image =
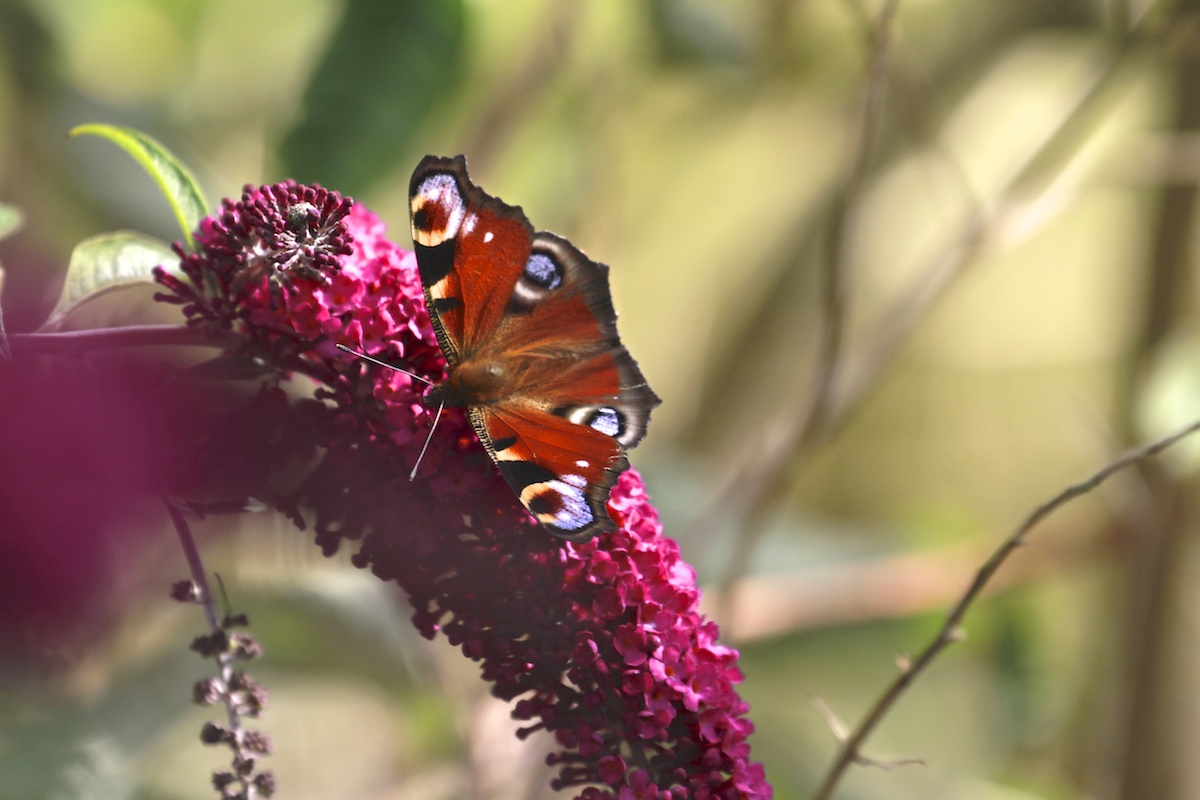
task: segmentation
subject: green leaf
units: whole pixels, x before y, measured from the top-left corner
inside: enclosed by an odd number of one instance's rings
[[[2,306],[0,306],[0,358],[7,360],[11,360],[11,347],[4,327]],[[5,276],[4,270],[0,266],[0,296],[2,296],[3,285]]]
[[[388,173],[406,153],[411,138],[435,104],[451,95],[463,71],[463,0],[436,2],[425,0],[348,0],[340,26],[334,33],[304,97],[304,116],[284,141],[281,150],[287,175],[304,182],[319,182],[347,194],[360,194]]]
[[[73,251],[61,295],[43,329],[56,329],[81,306],[109,293],[131,287],[155,287],[152,272],[155,267],[160,266],[177,275],[179,258],[166,243],[139,233],[128,231],[119,231],[89,238],[79,243]]]
[[[752,52],[737,34],[742,27],[735,11],[729,7],[708,3],[702,4],[685,0],[653,0],[641,7],[656,39],[660,58],[667,64],[686,66],[702,66],[719,67],[747,65]]]
[[[17,207],[0,203],[0,240],[5,239],[20,228],[23,222],[23,218],[20,211]]]
[[[156,182],[171,206],[181,228],[189,250],[196,249],[192,233],[207,214],[208,204],[193,173],[156,139],[142,132],[129,128],[100,124],[86,124],[72,129],[68,136],[93,135],[107,139],[125,150],[144,168]]]
[[[273,372],[275,368],[262,359],[240,352],[226,353],[194,365],[188,368],[188,374],[200,380],[225,381],[258,380]]]

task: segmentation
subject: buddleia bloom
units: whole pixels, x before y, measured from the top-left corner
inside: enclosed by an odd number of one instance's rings
[[[636,470],[623,473],[608,500],[618,530],[583,544],[562,542],[534,523],[495,469],[461,409],[445,409],[414,481],[407,477],[434,417],[421,401],[423,386],[403,373],[369,365],[335,348],[343,343],[437,382],[446,368],[429,320],[414,255],[386,239],[384,225],[368,210],[324,189],[286,183],[248,189],[200,227],[197,252],[183,256],[184,280],[160,272],[165,300],[182,304],[192,324],[238,334],[243,355],[275,368],[255,400],[272,408],[268,418],[288,434],[266,438],[292,454],[303,451],[323,454],[298,485],[260,497],[303,526],[312,525],[316,541],[329,555],[350,541],[355,564],[403,587],[415,610],[412,621],[427,639],[441,634],[477,663],[496,697],[515,702],[513,716],[525,723],[521,736],[545,729],[558,745],[547,761],[559,769],[555,786],[583,798],[769,798],[772,792],[760,765],[751,762],[747,738],[754,729],[735,687],[742,679],[735,650],[719,644],[717,626],[699,614],[695,574],[663,531]],[[290,375],[309,385],[311,397],[284,394],[280,382]]]

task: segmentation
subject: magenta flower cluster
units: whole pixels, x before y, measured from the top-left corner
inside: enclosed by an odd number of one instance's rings
[[[447,409],[414,482],[406,477],[433,417],[421,401],[421,387],[401,373],[367,365],[335,348],[337,342],[358,348],[436,382],[446,368],[430,325],[413,254],[386,240],[384,227],[372,213],[327,190],[285,183],[248,190],[200,228],[197,253],[182,257],[187,282],[159,273],[169,301],[183,304],[192,324],[238,333],[246,354],[287,374],[304,374],[319,384],[312,400],[285,400],[282,391],[268,385],[255,400],[271,404],[270,419],[290,433],[270,439],[324,455],[297,487],[264,498],[302,525],[313,525],[318,544],[331,554],[345,541],[358,542],[355,563],[404,588],[415,608],[414,623],[427,638],[440,632],[480,665],[496,696],[513,702],[525,735],[544,728],[560,746],[547,760],[559,769],[556,788],[574,790],[576,798],[770,798],[762,766],[749,761],[747,706],[733,688],[741,680],[736,651],[718,644],[716,625],[700,616],[695,575],[664,532],[636,471],[625,472],[609,498],[618,531],[582,545],[560,542],[535,524],[494,469],[461,410]]]

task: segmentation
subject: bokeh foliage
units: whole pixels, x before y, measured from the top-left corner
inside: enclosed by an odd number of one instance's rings
[[[93,120],[147,129],[197,170],[210,198],[234,195],[246,181],[316,180],[371,204],[405,240],[408,172],[423,153],[466,153],[479,183],[610,265],[623,336],[664,403],[634,460],[714,598],[730,564],[746,559],[738,596],[711,609],[743,654],[757,750],[781,799],[809,794],[834,753],[833,738],[809,701],[817,693],[853,722],[893,674],[895,654],[920,647],[987,551],[1037,503],[1131,445],[1198,414],[1194,212],[1198,121],[1193,2],[901,0],[891,31],[885,101],[870,153],[855,161],[879,4],[845,0],[458,1],[322,0],[0,0],[0,203],[22,210],[25,227],[0,243],[6,327],[26,331],[46,318],[76,241],[120,227],[178,239],[175,221],[144,177],[106,143],[65,138],[73,126]],[[1199,718],[1194,675],[1194,458],[1186,453],[1056,515],[1005,573],[1009,586],[968,619],[969,639],[948,653],[898,708],[872,745],[877,756],[923,757],[927,766],[851,774],[843,798],[1200,797],[1192,752]],[[538,747],[514,741],[505,714],[446,643],[415,642],[402,604],[369,576],[319,554],[284,521],[255,517],[213,526],[209,556],[264,643],[279,775],[288,797],[532,797],[546,791]],[[0,706],[0,785],[10,797],[206,798],[207,755],[193,741],[200,719],[186,701],[200,665],[182,652],[199,623],[165,601],[165,587],[184,572],[164,527],[160,550],[131,559],[107,627],[54,653],[52,669],[6,658]],[[831,252],[842,280],[844,331],[838,398],[853,397],[843,417],[778,462],[760,499],[738,477],[754,474],[812,398]],[[848,197],[844,240],[835,253],[830,234]]]

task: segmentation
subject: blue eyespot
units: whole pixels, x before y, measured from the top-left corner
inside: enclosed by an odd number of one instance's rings
[[[562,284],[562,271],[560,266],[550,257],[542,253],[534,253],[529,258],[525,266],[524,276],[542,288],[548,290],[553,290]]]
[[[617,411],[611,408],[605,407],[600,407],[592,414],[587,423],[592,428],[611,437],[615,437],[619,435],[622,429],[621,418]]]

